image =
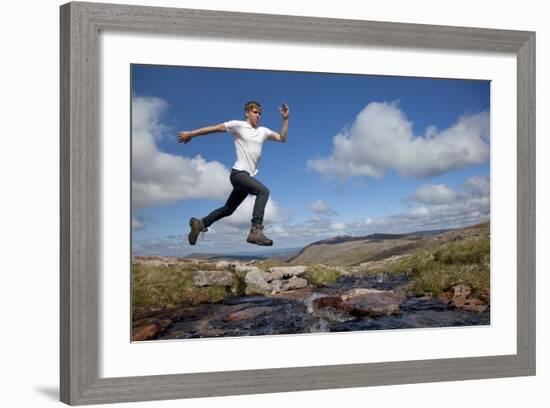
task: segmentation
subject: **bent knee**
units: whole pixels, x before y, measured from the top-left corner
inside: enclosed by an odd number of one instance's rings
[[[270,193],[270,190],[266,187],[265,186],[259,190],[259,195],[262,195],[266,197],[269,197]]]

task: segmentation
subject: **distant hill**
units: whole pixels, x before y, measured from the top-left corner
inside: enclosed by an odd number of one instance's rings
[[[246,253],[248,252],[233,254],[202,253],[192,253],[182,258],[210,260],[212,261],[223,260],[235,260],[246,261],[268,259],[279,259],[284,261],[298,252],[302,248],[285,248],[281,249],[275,249],[252,253]]]
[[[438,245],[448,241],[457,240],[489,233],[490,223],[486,222],[481,224],[459,229],[451,229],[418,231],[402,234],[375,233],[367,236],[337,236],[314,242],[302,248],[273,249],[257,252],[229,254],[209,253],[193,253],[182,258],[187,259],[199,259],[211,261],[226,260],[236,260],[245,262],[254,260],[275,259],[295,265],[313,263],[337,266],[352,266],[366,262],[383,260],[392,256],[409,254],[433,245]]]
[[[330,265],[356,265],[363,262],[380,260],[391,256],[412,253],[431,245],[436,241],[454,240],[458,237],[465,237],[472,234],[477,235],[489,229],[489,222],[478,225],[460,229],[419,231],[403,234],[389,234],[377,233],[361,237],[339,236],[315,242],[305,247],[300,251],[286,260],[291,264],[320,263]]]

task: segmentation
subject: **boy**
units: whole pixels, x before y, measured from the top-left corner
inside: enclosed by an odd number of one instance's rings
[[[262,233],[265,207],[269,197],[269,190],[261,182],[254,178],[258,171],[257,167],[261,157],[262,143],[267,140],[286,142],[288,130],[289,106],[283,103],[279,109],[283,120],[281,134],[264,127],[258,127],[262,110],[259,102],[251,101],[246,103],[244,109],[245,121],[233,120],[217,125],[210,126],[192,131],[185,131],[179,132],[178,137],[180,143],[187,143],[194,137],[217,132],[228,132],[232,134],[235,144],[237,158],[230,175],[230,181],[233,186],[233,190],[224,206],[213,211],[207,216],[201,219],[191,218],[189,222],[191,229],[188,236],[189,243],[194,246],[201,232],[206,232],[208,227],[216,221],[224,217],[230,216],[249,194],[256,196],[253,212],[251,229],[247,239],[249,243],[265,246],[270,246],[274,243]]]

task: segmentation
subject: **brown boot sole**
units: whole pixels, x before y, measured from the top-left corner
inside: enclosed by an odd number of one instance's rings
[[[253,244],[261,246],[271,246],[273,245],[273,241],[267,242],[261,242],[253,240],[249,238],[247,238],[247,242]]]

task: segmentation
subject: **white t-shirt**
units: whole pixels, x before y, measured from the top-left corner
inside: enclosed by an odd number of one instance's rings
[[[265,127],[254,128],[246,121],[233,120],[224,123],[226,130],[232,134],[235,143],[237,159],[233,167],[234,169],[247,171],[251,176],[255,176],[258,172],[257,168],[261,157],[262,145],[264,141],[268,139],[280,141],[277,133]]]

